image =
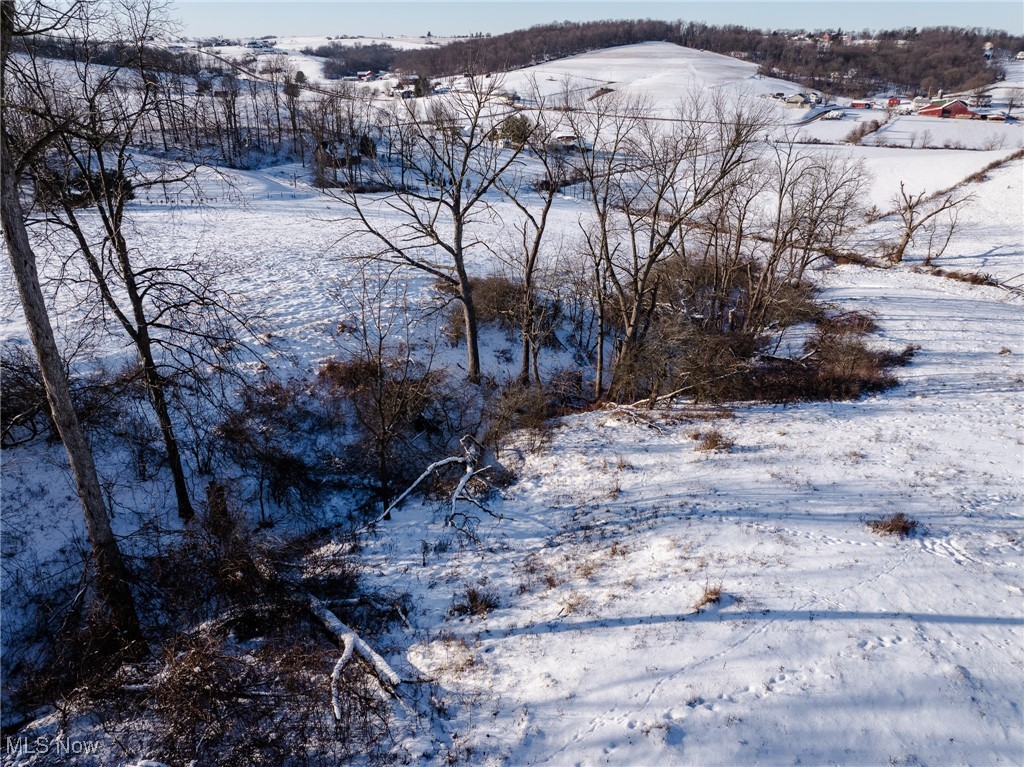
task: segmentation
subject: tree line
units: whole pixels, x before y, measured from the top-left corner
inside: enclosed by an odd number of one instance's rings
[[[431,77],[461,74],[467,68],[476,73],[505,71],[530,66],[593,50],[650,41],[661,41],[737,57],[758,64],[762,72],[837,95],[862,96],[885,90],[927,94],[941,87],[948,91],[962,90],[999,80],[1002,68],[985,58],[983,46],[988,41],[1003,55],[1012,55],[1024,48],[1024,38],[1000,31],[943,27],[915,28],[856,34],[853,44],[843,44],[843,30],[830,30],[828,45],[821,44],[823,31],[812,33],[790,30],[767,32],[738,25],[710,25],[696,22],[645,20],[552,23],[481,39],[456,41],[443,46],[395,53],[394,68]]]
[[[349,47],[336,42],[304,49],[304,53],[325,58],[323,70],[327,79],[338,79],[364,71],[396,71],[431,78],[473,73],[508,71],[603,48],[653,41],[661,41],[732,56],[756,63],[764,74],[798,82],[808,87],[838,95],[856,97],[887,91],[927,95],[938,90],[963,91],[993,83],[1005,76],[1000,62],[1024,48],[1024,37],[998,30],[944,26],[856,32],[849,30],[760,30],[737,25],[711,25],[699,22],[667,21],[646,19],[551,23],[497,35],[477,36],[423,49],[401,50],[383,42]],[[196,75],[201,69],[197,56],[145,45],[142,50],[152,68]],[[76,42],[59,35],[44,35],[30,43],[36,51],[55,58],[76,58]],[[133,53],[118,42],[105,42],[89,54],[99,63],[116,66]],[[14,41],[15,48],[22,50],[28,41]],[[991,43],[990,55],[985,55],[985,43]]]

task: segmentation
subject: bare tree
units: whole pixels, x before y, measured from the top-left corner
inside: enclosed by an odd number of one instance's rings
[[[352,190],[362,178],[364,155],[370,159],[376,150],[368,135],[373,128],[372,102],[362,94],[356,92],[346,83],[338,83],[329,90],[322,92],[302,110],[303,122],[312,144],[311,161],[315,184],[322,188],[344,186]]]
[[[297,78],[301,72],[286,69],[284,76],[284,82],[282,90],[285,104],[288,114],[292,138],[292,153],[299,156],[301,162],[305,163],[304,147],[301,137],[298,118],[299,114],[298,102],[301,91],[301,85]]]
[[[685,248],[685,234],[696,222],[699,213],[734,186],[757,156],[757,138],[763,134],[769,117],[762,101],[693,92],[679,106],[673,120],[664,121],[648,118],[650,109],[642,103],[622,101],[613,94],[581,104],[567,112],[567,121],[575,126],[577,136],[588,136],[593,148],[580,144],[582,168],[590,186],[597,224],[587,235],[587,242],[608,285],[617,326],[616,353],[610,390],[613,397],[619,396],[640,352],[657,303],[661,263]]]
[[[612,262],[617,253],[621,227],[614,216],[619,200],[616,185],[619,178],[630,170],[634,161],[630,152],[629,140],[632,133],[652,106],[642,99],[627,99],[616,93],[605,94],[595,104],[580,86],[568,81],[563,84],[561,103],[557,105],[563,110],[568,133],[561,138],[565,148],[574,152],[573,164],[585,187],[585,196],[589,199],[594,218],[581,218],[579,223],[585,249],[590,261],[596,308],[595,379],[595,399],[601,399],[605,393],[605,351],[610,309],[609,277]]]
[[[174,483],[179,516],[187,522],[194,514],[167,398],[167,383],[155,355],[154,334],[166,327],[172,308],[154,309],[153,304],[165,290],[169,279],[180,285],[183,278],[171,269],[139,266],[127,239],[126,209],[136,184],[132,145],[143,117],[155,109],[156,96],[141,71],[126,73],[118,67],[95,67],[93,47],[101,42],[90,36],[78,40],[79,53],[73,76],[44,72],[30,60],[22,85],[40,130],[56,134],[49,151],[38,156],[31,165],[40,195],[45,198],[49,222],[70,232],[98,287],[103,300],[131,340],[140,356],[143,379],[158,421]],[[142,2],[124,7],[125,16],[107,18],[125,47],[134,44],[136,50],[124,50],[123,57],[139,65],[145,40],[155,32],[156,17],[150,3]],[[141,80],[137,89],[120,88],[118,80],[127,75]],[[99,227],[81,217],[79,208],[94,212]],[[190,300],[177,290],[175,300]]]
[[[17,8],[11,1],[0,4],[0,82],[2,86],[3,119],[0,123],[0,207],[5,241],[32,343],[35,350],[56,428],[67,453],[85,519],[86,529],[96,566],[98,595],[125,643],[135,642],[141,635],[126,568],[105,507],[91,450],[73,406],[66,372],[58,350],[40,284],[35,255],[25,225],[26,216],[21,203],[21,179],[27,165],[44,152],[62,126],[53,126],[53,130],[22,137],[22,142],[16,141],[9,131],[11,124],[21,122],[16,106],[8,101],[13,38],[61,30],[69,25],[81,9],[76,3],[61,8],[39,2]]]
[[[379,246],[364,256],[426,272],[450,287],[461,305],[467,345],[467,378],[478,383],[481,375],[477,317],[469,268],[470,254],[489,249],[486,240],[475,233],[475,226],[488,209],[488,195],[522,151],[522,147],[503,147],[491,133],[504,107],[498,78],[468,77],[465,88],[434,99],[428,104],[418,99],[406,99],[378,112],[379,132],[383,145],[370,161],[367,175],[373,185],[388,190],[381,195],[364,196],[352,188],[341,198],[351,207],[356,228]],[[382,210],[391,214],[382,218],[376,214]]]
[[[1020,87],[1012,87],[1007,89],[1006,102],[1007,116],[1011,115],[1013,110],[1024,104],[1024,88]]]
[[[740,325],[731,329],[751,333],[761,332],[780,313],[782,297],[790,288],[799,285],[811,264],[832,253],[845,235],[859,207],[858,199],[863,188],[864,170],[860,164],[835,155],[806,151],[787,135],[768,143],[761,161],[754,166],[745,186],[746,200],[737,210],[750,210],[754,215],[741,217],[734,225],[748,241],[737,250],[756,259],[756,269],[746,269],[745,308]],[[756,203],[763,196],[767,198],[762,206]]]
[[[526,148],[532,165],[525,164],[514,173],[508,173],[497,186],[521,215],[508,228],[515,232],[514,241],[508,248],[507,259],[521,281],[521,305],[517,316],[521,339],[520,383],[529,386],[532,379],[540,385],[539,358],[548,312],[538,296],[542,249],[546,242],[552,205],[565,184],[571,180],[572,169],[566,150],[555,141],[561,122],[560,112],[552,108],[535,82],[526,98],[535,105],[531,121],[520,113],[509,118],[499,127],[499,136],[511,144],[517,144]]]
[[[798,177],[796,190],[793,195],[793,210],[798,222],[789,260],[787,277],[798,281],[802,280],[805,272],[816,261],[833,254],[844,245],[854,219],[863,209],[863,193],[869,179],[863,162],[834,154],[808,153],[810,161]]]
[[[102,303],[129,339],[139,357],[141,377],[156,418],[173,482],[179,517],[186,522],[195,515],[169,399],[176,373],[197,379],[203,366],[220,367],[221,355],[234,346],[234,328],[245,320],[230,308],[228,298],[216,288],[213,276],[193,263],[170,263],[157,253],[139,247],[139,236],[133,232],[130,201],[137,192],[148,187],[187,180],[195,170],[194,164],[155,163],[159,170],[141,169],[134,150],[141,127],[156,109],[157,90],[150,86],[144,55],[146,40],[157,32],[161,16],[150,1],[138,0],[105,18],[105,33],[119,42],[120,66],[99,65],[96,60],[101,41],[92,36],[75,39],[78,54],[73,67],[50,72],[29,53],[17,83],[37,131],[54,135],[46,151],[33,157],[28,166],[36,182],[37,201],[44,209],[44,231],[70,234],[70,251],[83,260]]]
[[[937,254],[930,248],[925,262],[928,266],[945,248],[956,229],[959,210],[975,198],[969,193],[953,190],[936,195],[929,195],[924,192],[915,195],[906,193],[905,185],[901,180],[899,193],[893,197],[893,203],[899,217],[900,231],[899,239],[885,254],[894,263],[901,263],[908,247],[912,244],[919,233],[929,231],[938,225],[937,218],[946,213],[947,217],[938,240],[944,243]],[[936,232],[931,232],[930,242],[936,242]]]
[[[348,404],[358,438],[355,464],[368,475],[374,494],[386,505],[396,496],[396,482],[405,481],[411,466],[430,457],[437,447],[446,448],[449,440],[444,401],[449,388],[443,373],[433,369],[430,354],[424,359],[412,352],[418,345],[414,333],[415,319],[406,288],[391,279],[395,268],[385,264],[367,263],[350,278],[350,287],[339,294],[347,316],[338,342],[346,352],[340,360],[333,360],[321,367],[320,378],[342,393]]]

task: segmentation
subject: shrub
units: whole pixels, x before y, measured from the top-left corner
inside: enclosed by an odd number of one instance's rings
[[[474,306],[478,322],[482,324],[496,324],[503,329],[510,332],[519,329],[524,303],[524,289],[521,282],[499,275],[491,275],[484,277],[471,277],[469,281],[471,286]],[[464,337],[465,330],[462,317],[462,308],[460,304],[453,307],[447,314],[444,330],[445,336],[454,344],[461,343]],[[443,294],[453,297],[457,296],[456,287],[445,281],[438,281],[435,286]]]
[[[700,597],[694,605],[694,608],[699,611],[709,605],[721,603],[722,593],[722,583],[712,584],[708,579]]]
[[[346,442],[347,468],[369,483],[370,490],[381,500],[388,501],[405,485],[413,481],[422,469],[450,446],[455,437],[476,429],[466,425],[466,420],[475,410],[474,398],[450,384],[445,374],[410,360],[407,355],[385,354],[375,359],[362,357],[327,361],[318,373],[318,379],[330,395],[341,400],[349,410],[354,437]]]
[[[691,334],[687,348],[688,354],[682,361],[681,372],[685,381],[689,383],[695,402],[707,401],[716,402],[731,398],[731,390],[734,386],[733,377],[746,367],[747,362],[757,348],[757,340],[749,335],[704,331]]]
[[[819,401],[854,399],[869,393],[880,392],[897,385],[899,380],[889,372],[893,366],[907,365],[919,347],[909,346],[898,352],[870,349],[864,341],[864,337],[878,328],[873,317],[862,313],[848,312],[821,320],[805,345],[805,356],[800,359],[765,358],[756,362],[729,383],[738,397],[770,402]]]
[[[848,311],[822,319],[817,325],[817,336],[821,339],[848,334],[865,334],[874,332],[878,330],[877,320],[867,313],[856,311]]]
[[[697,450],[706,452],[715,451],[728,451],[734,446],[733,442],[722,434],[719,430],[715,429],[707,432],[696,434],[695,437],[698,441]]]
[[[126,715],[147,721],[145,750],[172,764],[257,765],[347,763],[360,754],[379,764],[391,719],[387,699],[361,663],[347,663],[338,682],[341,718],[336,720],[329,705],[329,673],[341,650],[311,617],[303,595],[308,593],[330,605],[339,618],[370,642],[397,617],[396,600],[366,591],[351,560],[317,535],[277,543],[259,538],[230,504],[216,513],[216,492],[211,492],[208,512],[198,526],[184,531],[176,544],[146,559],[139,575],[142,616],[158,649],[141,669],[153,683],[153,693],[133,702]]]
[[[0,358],[0,373],[3,385],[3,395],[0,399],[0,425],[2,429],[2,447],[7,448],[30,441],[42,434],[54,436],[53,426],[45,389],[36,360],[21,346],[5,343]]]
[[[882,124],[876,119],[859,122],[847,135],[844,140],[848,143],[855,144],[859,144],[863,138],[879,129]]]
[[[241,388],[238,404],[214,431],[222,449],[238,466],[252,473],[257,483],[256,496],[263,521],[269,521],[265,503],[266,498],[285,509],[310,511],[328,489],[339,489],[348,486],[347,469],[337,459],[339,444],[344,444],[345,418],[341,403],[321,389],[295,380],[283,381],[268,377]]]
[[[87,176],[81,172],[76,170],[69,175],[52,169],[45,169],[38,172],[35,180],[37,200],[44,209],[49,210],[65,204],[73,208],[89,207],[97,202],[96,192],[124,202],[135,198],[134,184],[128,177],[116,170],[95,171]]]
[[[501,138],[510,142],[513,146],[520,147],[524,145],[529,140],[533,130],[533,127],[528,119],[524,115],[517,113],[504,120],[501,124],[498,133]]]
[[[821,321],[824,317],[824,308],[816,301],[818,290],[807,281],[782,283],[775,291],[768,315],[768,324],[780,327],[788,327],[802,323]]]
[[[830,257],[836,265],[846,265],[850,264],[864,266],[875,266],[876,264],[868,257],[854,251],[842,251],[831,254]]]
[[[22,346],[5,342],[0,353],[0,377],[3,395],[0,399],[0,427],[2,435],[1,447],[8,448],[29,442],[40,436],[57,439],[43,380],[35,357]],[[125,407],[120,403],[125,393],[145,397],[144,392],[137,386],[139,371],[137,367],[128,367],[117,372],[99,370],[88,376],[71,374],[69,382],[76,413],[82,423],[88,427],[115,430],[109,426],[118,422]]]
[[[968,272],[956,270],[947,270],[940,268],[933,268],[930,273],[948,279],[962,282],[974,285],[997,286],[1001,284],[999,280],[988,274],[976,272]]]
[[[869,528],[874,532],[881,535],[890,535],[900,537],[907,537],[912,534],[918,528],[918,523],[903,512],[896,512],[887,516],[867,523]]]
[[[504,387],[494,396],[489,399],[484,408],[484,416],[487,423],[487,430],[483,441],[499,456],[502,443],[512,432],[527,429],[537,435],[542,434],[550,428],[549,418],[552,414],[548,394],[540,388],[525,386],[513,381]]]
[[[449,610],[449,614],[453,616],[472,616],[483,617],[500,606],[500,602],[497,593],[484,587],[468,586],[463,594],[456,598]]]
[[[327,678],[339,650],[323,641],[275,638],[243,651],[230,637],[205,633],[183,638],[165,648],[162,671],[156,676],[154,694],[143,704],[147,719],[144,750],[171,764],[215,764],[227,767],[270,767],[283,764],[307,765],[349,763],[356,759],[372,764],[385,764],[391,714],[377,684],[361,664],[348,662],[337,680],[340,720],[331,716],[332,707],[324,704],[329,690]]]

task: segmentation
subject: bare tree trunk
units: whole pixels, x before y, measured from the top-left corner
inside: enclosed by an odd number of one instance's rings
[[[140,338],[137,342],[143,361],[146,386],[157,417],[174,484],[178,515],[183,522],[191,521],[194,515],[179,449],[174,433],[163,382],[154,360],[148,336],[144,341]]]
[[[108,610],[112,622],[126,645],[142,638],[125,565],[110,525],[90,447],[74,409],[67,378],[56,344],[40,285],[34,252],[28,239],[19,193],[16,163],[11,162],[12,156],[5,131],[0,142],[0,211],[7,248],[31,340],[36,353],[56,429],[66,450],[84,515],[88,537],[96,565],[98,595]],[[3,11],[3,55],[5,63],[10,43],[10,5],[5,3]]]
[[[526,294],[524,310],[524,316],[522,320],[520,329],[521,337],[521,364],[518,379],[521,385],[529,386],[531,382],[531,367],[530,363],[532,346],[531,341],[531,328],[529,323],[535,312],[534,303],[529,296],[532,286],[528,280],[524,285],[524,290]]]
[[[128,250],[118,225],[112,236],[119,256],[125,281],[125,285],[132,308],[135,322],[135,333],[126,327],[142,358],[146,387],[155,411],[163,440],[174,485],[179,518],[184,522],[189,522],[195,516],[193,508],[167,402],[164,381],[155,362],[149,330],[149,324],[141,292],[135,280],[135,273],[128,255]],[[103,295],[110,296],[109,290],[105,290]]]
[[[156,415],[173,480],[179,518],[184,522],[192,521],[194,514],[180,453],[167,403],[165,381],[158,368],[153,350],[154,343],[150,333],[151,326],[144,297],[145,292],[138,282],[139,270],[133,265],[122,229],[124,200],[104,185],[91,189],[97,199],[96,207],[102,221],[106,236],[117,258],[123,291],[127,296],[131,315],[117,303],[108,275],[104,270],[71,206],[64,201],[65,224],[77,239],[82,254],[99,287],[102,300],[118,320],[136,348],[142,361],[145,386]],[[121,163],[126,144],[121,145],[118,169],[123,176],[124,168]],[[83,175],[88,169],[88,165],[80,160]],[[97,156],[98,166],[103,169],[102,156]]]
[[[463,308],[464,321],[467,343],[467,379],[470,383],[477,384],[481,379],[481,368],[479,348],[479,337],[477,316],[473,299],[471,284],[465,270],[464,265],[459,261],[458,270],[460,285],[460,292]]]
[[[595,298],[597,313],[597,338],[595,372],[595,387],[594,398],[596,402],[603,399],[605,389],[604,382],[605,367],[606,319],[606,300],[607,292],[602,267],[599,262],[595,262],[594,282]]]

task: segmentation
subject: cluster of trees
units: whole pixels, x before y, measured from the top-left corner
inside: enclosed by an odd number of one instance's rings
[[[927,28],[920,31],[910,29],[859,37],[845,44],[841,35],[832,38],[824,51],[816,44],[794,44],[788,40],[755,48],[752,57],[765,73],[803,83],[819,90],[853,96],[866,96],[881,92],[929,95],[940,89],[951,91],[970,90],[988,85],[1004,76],[1001,64],[985,58],[983,44],[990,42],[1006,51],[1015,50],[1024,40],[1001,33],[982,34],[978,31],[949,28]]]
[[[363,45],[348,46],[337,43],[331,43],[326,45],[303,49],[303,53],[328,59],[323,64],[323,75],[328,79],[339,79],[346,76],[353,76],[362,71],[390,71],[400,51],[387,43],[375,43]]]
[[[727,338],[737,360],[750,358],[766,330],[800,319],[799,300],[808,266],[839,248],[855,214],[864,182],[863,169],[846,159],[801,149],[790,140],[765,141],[771,120],[766,102],[694,93],[670,120],[653,118],[650,103],[612,93],[591,101],[588,90],[566,86],[558,96],[528,95],[535,108],[523,114],[508,111],[498,78],[476,77],[462,90],[425,106],[406,100],[381,108],[348,108],[344,131],[352,137],[373,135],[377,151],[354,168],[352,181],[333,190],[353,211],[345,223],[364,236],[354,256],[429,273],[459,304],[469,381],[481,380],[479,288],[494,275],[473,273],[474,253],[500,253],[515,309],[506,309],[523,342],[519,382],[539,384],[537,360],[551,327],[552,306],[575,317],[576,352],[593,385],[590,398],[623,401],[658,397],[701,378],[685,364],[698,350]],[[573,249],[550,226],[552,201],[569,186],[589,202]],[[507,241],[487,239],[497,219]],[[366,187],[382,193],[367,198]]]
[[[132,137],[135,146],[199,162],[212,161],[235,167],[247,167],[284,156],[304,157],[306,147],[300,139],[299,99],[307,77],[284,55],[265,57],[257,70],[255,56],[246,61],[213,63],[192,53],[174,53],[153,46],[147,39],[132,43],[130,36],[117,41],[64,35],[44,28],[12,39],[11,52],[35,60],[61,60],[96,71],[108,67],[113,73],[110,87],[124,93],[122,100],[130,100],[144,83],[148,107],[141,112]],[[240,68],[251,67],[246,76],[241,76]]]
[[[792,79],[826,92],[858,96],[883,90],[918,93],[979,87],[999,76],[999,69],[981,55],[984,41],[1012,51],[1024,41],[1004,34],[942,28],[879,33],[866,44],[844,44],[838,32],[826,47],[817,36],[765,33],[740,27],[649,20],[552,24],[484,39],[475,38],[420,50],[399,51],[385,44],[350,47],[331,44],[307,52],[328,57],[324,67],[329,78],[339,78],[367,70],[390,70],[420,74],[411,80],[418,96],[425,93],[431,79],[438,76],[502,71],[604,47],[657,39],[738,56],[757,63],[766,74]],[[309,87],[302,72],[283,55],[241,62],[245,75],[232,63],[210,64],[189,53],[173,54],[144,42],[83,41],[46,31],[13,39],[11,51],[39,58],[87,61],[91,67],[111,67],[144,79],[152,105],[137,126],[138,146],[248,168],[273,158],[288,156],[304,159],[315,145],[304,117],[320,108],[305,109],[302,90]],[[129,91],[135,86],[125,74],[114,84]]]
[[[0,212],[6,249],[34,353],[34,365],[19,355],[13,368],[4,348],[4,445],[23,444],[47,430],[32,426],[44,420],[64,448],[85,522],[85,540],[58,565],[4,582],[23,603],[16,625],[4,624],[5,729],[44,701],[68,701],[66,727],[73,733],[77,714],[123,723],[123,701],[133,699],[129,725],[143,721],[135,731],[119,730],[96,759],[109,763],[157,755],[175,763],[237,764],[330,763],[386,759],[388,713],[379,691],[401,680],[338,616],[358,626],[385,627],[403,611],[390,596],[368,601],[355,573],[332,562],[332,574],[305,580],[280,563],[295,551],[270,553],[255,539],[245,505],[263,503],[265,491],[280,506],[322,494],[338,455],[320,464],[294,452],[298,436],[325,427],[349,399],[359,414],[362,390],[345,399],[327,395],[327,383],[312,394],[275,383],[251,383],[237,399],[247,410],[232,409],[238,357],[252,358],[241,339],[257,332],[232,296],[219,287],[217,269],[200,255],[180,261],[138,232],[132,199],[153,187],[193,183],[196,159],[148,152],[154,130],[172,142],[179,115],[170,113],[164,72],[152,72],[145,42],[166,28],[158,2],[105,3],[71,1],[0,4]],[[123,370],[94,376],[97,407],[88,423],[82,406],[82,364],[58,309],[76,304],[83,337],[111,334],[127,353]],[[118,487],[98,460],[105,434],[120,471],[136,471],[128,492],[145,494],[155,473],[170,475],[168,498],[154,494],[151,514],[139,509],[135,531],[115,530],[111,519]],[[75,59],[53,60],[31,45],[53,34],[65,37],[76,50]],[[330,690],[317,679],[338,653],[337,642],[361,660],[336,663]],[[255,656],[239,653],[234,631],[238,629],[265,642]],[[227,487],[224,458],[241,471],[227,474],[258,494],[258,500]],[[120,40],[118,63],[96,63],[110,39]],[[168,531],[163,506],[177,510],[181,528]],[[18,392],[9,398],[10,371],[16,367]],[[47,265],[60,269],[61,280],[48,280]],[[319,623],[333,640],[319,645]]]
[[[855,44],[843,45],[842,29],[832,32],[828,45],[819,45],[823,35],[789,31],[766,32],[737,25],[712,25],[680,21],[634,20],[549,24],[478,40],[457,41],[441,47],[402,52],[395,58],[394,66],[404,71],[417,72],[430,77],[459,74],[468,67],[475,72],[505,71],[602,48],[648,41],[664,41],[742,58],[761,65],[762,71],[832,93],[849,96],[860,96],[891,89],[909,93],[927,93],[940,87],[950,91],[966,89],[997,80],[1002,70],[984,57],[983,43],[991,42],[996,50],[1015,52],[1024,48],[1024,38],[999,31],[940,27],[857,34]]]
[[[129,203],[140,189],[190,181],[196,165],[171,161],[142,170],[135,150],[146,143],[147,123],[167,124],[166,104],[150,71],[144,40],[161,25],[159,14],[146,3],[124,6],[124,12],[96,18],[88,4],[34,5],[20,12],[9,2],[3,5],[2,71],[3,75],[2,200],[4,236],[56,431],[66,447],[84,509],[97,570],[100,601],[110,613],[112,627],[130,643],[139,640],[139,630],[124,568],[111,529],[92,456],[72,399],[68,376],[41,288],[35,250],[40,247],[59,253],[65,266],[81,274],[85,297],[98,303],[97,314],[110,318],[138,359],[131,377],[146,393],[172,476],[178,514],[185,523],[195,514],[170,402],[170,391],[183,386],[200,389],[209,370],[221,369],[235,347],[235,335],[243,319],[232,309],[231,300],[196,262],[165,260],[134,241]],[[13,39],[42,30],[58,30],[72,40],[77,53],[73,66],[53,62],[28,47],[29,55],[14,55]],[[97,64],[92,53],[106,51],[108,46],[78,32],[102,25],[108,39],[135,40],[135,57],[126,41],[119,44],[119,65]]]

